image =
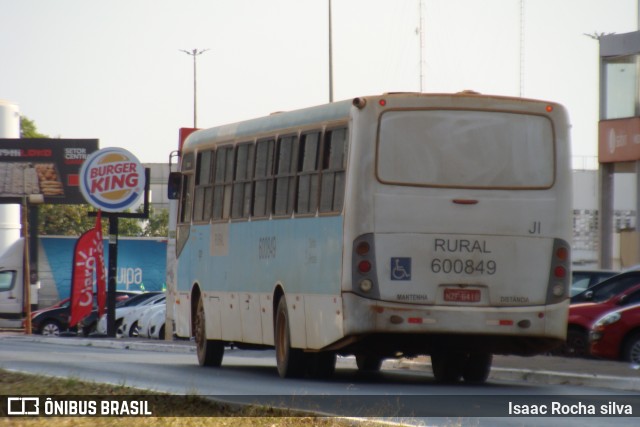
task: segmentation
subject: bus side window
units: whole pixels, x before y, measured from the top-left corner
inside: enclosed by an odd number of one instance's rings
[[[319,142],[320,132],[306,133],[301,136],[298,160],[298,186],[297,195],[296,212],[301,214],[310,213],[315,213],[317,209],[319,184],[318,164],[319,150],[320,146]]]
[[[215,162],[213,192],[213,220],[228,219],[230,211],[231,192],[233,177],[233,146],[218,148],[216,153]]]
[[[347,135],[346,128],[327,131],[324,136],[323,146],[323,159],[320,198],[320,212],[337,212],[341,211],[344,203],[345,174],[346,163]]]
[[[253,143],[243,143],[238,145],[236,151],[235,174],[233,187],[231,217],[234,218],[249,218],[251,211],[252,187],[251,174],[251,168],[253,161]]]
[[[272,180],[274,156],[274,148],[275,142],[272,138],[266,140],[258,141],[256,147],[255,177],[253,207],[253,216],[260,217],[267,217],[271,210],[270,201],[272,200],[273,184]]]
[[[295,193],[295,174],[296,170],[295,151],[297,136],[288,136],[278,139],[276,150],[275,180],[274,209],[273,213],[278,216],[289,215],[293,212]]]
[[[197,160],[195,189],[193,215],[193,220],[198,221],[209,220],[211,216],[211,202],[212,194],[211,169],[213,157],[213,152],[210,150],[198,153]]]
[[[180,214],[179,223],[189,223],[191,219],[191,206],[192,208],[190,189],[191,185],[190,184],[193,178],[193,174],[183,175],[182,184],[180,206]]]

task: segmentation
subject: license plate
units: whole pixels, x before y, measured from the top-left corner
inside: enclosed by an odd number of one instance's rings
[[[444,300],[451,302],[479,302],[481,298],[481,294],[480,290],[476,289],[444,289]]]

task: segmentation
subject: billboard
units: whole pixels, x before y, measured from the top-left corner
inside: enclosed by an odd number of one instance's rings
[[[166,263],[167,243],[166,239],[158,238],[126,238],[119,237],[118,246],[116,285],[117,290],[142,291],[163,291],[166,286]],[[70,296],[72,276],[72,260],[77,237],[40,236],[39,238],[44,257],[40,258],[39,271],[52,279],[60,299]],[[108,239],[104,239],[103,244],[103,252],[105,256],[105,263],[108,263]],[[49,285],[43,282],[43,287]]]
[[[80,192],[79,170],[86,158],[92,153],[98,150],[98,139],[35,139],[23,138],[21,139],[0,139],[0,203],[15,203],[24,196],[37,195],[43,195],[44,203],[59,204],[81,204],[86,203]]]
[[[640,117],[608,120],[603,120],[599,122],[599,163],[623,162],[640,160]]]

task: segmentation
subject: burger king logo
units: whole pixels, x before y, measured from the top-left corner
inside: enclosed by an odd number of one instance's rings
[[[107,148],[95,152],[86,159],[80,170],[80,190],[86,201],[96,208],[109,212],[119,212],[131,207],[137,202],[144,192],[145,184],[145,170],[136,157],[126,150],[121,148]]]

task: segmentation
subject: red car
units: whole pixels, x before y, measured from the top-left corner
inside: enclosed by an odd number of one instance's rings
[[[640,364],[640,305],[635,305],[616,310],[608,313],[597,320],[593,325],[590,334],[591,348],[590,346],[591,354],[598,357],[609,359],[621,360]]]
[[[640,303],[640,283],[615,294],[606,300],[599,302],[586,302],[571,304],[569,310],[567,338],[565,346],[560,350],[560,354],[567,356],[576,356],[580,357],[589,355],[589,332],[594,321],[607,312],[623,307]]]

